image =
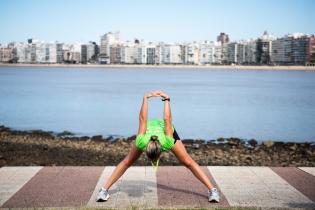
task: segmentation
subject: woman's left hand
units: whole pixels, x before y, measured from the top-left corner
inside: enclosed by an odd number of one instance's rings
[[[169,98],[169,96],[164,92],[159,90],[157,91],[153,91],[145,94],[145,96],[146,98],[155,97]]]
[[[159,93],[159,91],[151,91],[153,92],[149,92],[145,94],[145,96],[147,99],[152,97],[156,97],[160,96]]]
[[[163,98],[169,98],[168,94],[162,91],[155,91],[155,92],[157,95],[162,97]]]

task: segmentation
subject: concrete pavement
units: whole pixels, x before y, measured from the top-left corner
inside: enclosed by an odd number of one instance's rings
[[[34,208],[57,207],[78,207],[123,208],[137,207],[141,209],[146,208],[209,208],[217,206],[234,207],[287,208],[315,209],[315,168],[307,167],[264,167],[210,166],[202,168],[208,177],[221,193],[221,200],[220,204],[209,203],[207,199],[207,190],[193,175],[187,168],[179,166],[160,166],[156,174],[151,166],[141,167],[137,166],[129,168],[123,176],[113,185],[109,191],[111,198],[106,202],[95,202],[96,194],[115,168],[111,166],[101,167],[92,167],[85,166],[81,167],[0,167],[0,208]]]

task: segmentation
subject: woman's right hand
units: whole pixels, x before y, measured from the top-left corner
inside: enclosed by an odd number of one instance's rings
[[[152,97],[157,97],[158,95],[157,96],[157,91],[151,91],[153,92],[149,92],[144,95],[144,98],[148,99]]]
[[[154,91],[146,93],[144,97],[148,99],[148,98],[153,97],[157,97],[161,96],[163,98],[169,98],[169,97],[165,92],[161,91],[157,90],[159,91]]]
[[[166,93],[162,91],[156,91],[156,93],[157,95],[162,97],[163,98],[169,98],[169,95]]]

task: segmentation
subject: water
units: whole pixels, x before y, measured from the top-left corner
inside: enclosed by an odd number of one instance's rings
[[[188,69],[172,69],[100,68],[67,68],[23,67],[1,67],[0,72],[0,123],[12,128],[24,130],[40,129],[58,132],[68,130],[80,135],[92,135],[96,134],[130,136],[137,133],[138,125],[138,115],[143,95],[147,91],[159,89],[166,91],[171,97],[171,105],[173,117],[173,122],[181,138],[200,138],[208,140],[220,137],[237,137],[247,139],[254,138],[258,140],[265,140],[269,139],[287,141],[315,141],[315,72],[303,71],[251,71]],[[163,103],[158,99],[151,99],[149,106],[149,118],[162,118],[163,112]]]

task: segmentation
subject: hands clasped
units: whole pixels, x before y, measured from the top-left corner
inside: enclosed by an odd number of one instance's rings
[[[166,92],[161,91],[157,90],[159,91],[154,91],[146,93],[144,96],[144,98],[148,99],[152,97],[162,97],[164,99],[169,98],[168,94],[164,93]]]

